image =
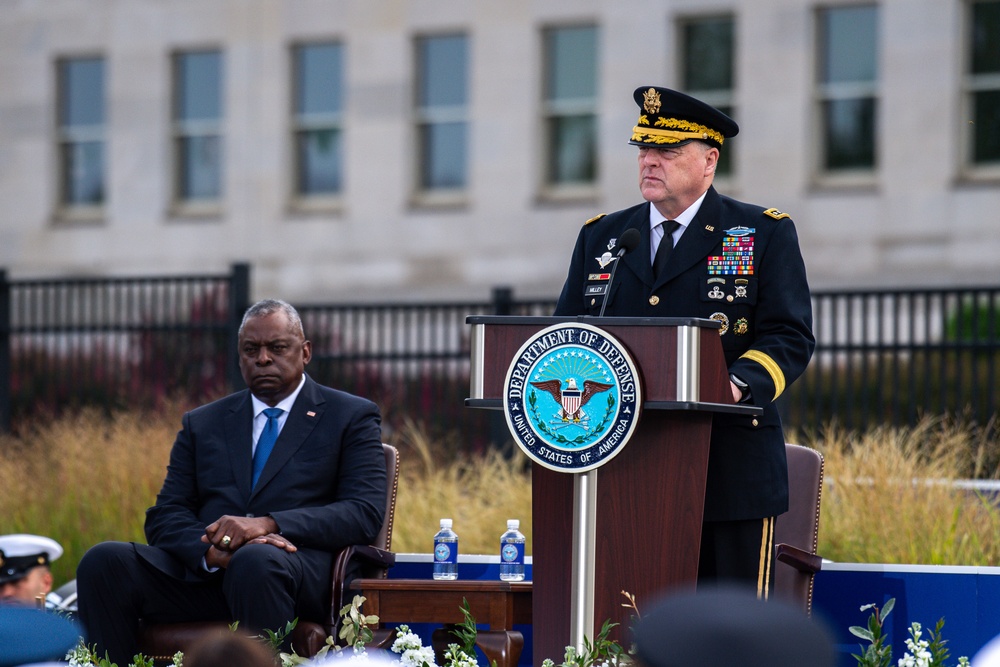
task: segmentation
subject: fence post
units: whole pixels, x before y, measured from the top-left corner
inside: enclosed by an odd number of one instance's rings
[[[11,308],[10,297],[10,285],[7,279],[6,269],[0,268],[0,433],[6,433],[10,431],[11,421],[10,403],[11,399],[11,377],[12,373],[10,343]]]
[[[240,370],[238,360],[238,331],[244,312],[249,308],[250,290],[250,265],[246,263],[234,263],[231,267],[229,294],[229,309],[225,352],[227,359],[226,363],[228,383],[231,391],[237,391],[245,386]]]
[[[492,289],[492,294],[493,314],[502,316],[511,315],[513,311],[513,289],[508,286],[497,286]]]

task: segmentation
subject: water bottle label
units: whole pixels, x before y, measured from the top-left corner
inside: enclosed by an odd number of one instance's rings
[[[501,548],[501,557],[503,562],[511,564],[521,564],[524,560],[524,545],[515,543],[504,543]]]
[[[434,549],[434,558],[436,563],[448,563],[453,564],[457,563],[457,544],[453,543],[437,542]]]

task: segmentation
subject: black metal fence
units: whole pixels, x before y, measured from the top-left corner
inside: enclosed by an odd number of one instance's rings
[[[236,264],[226,276],[9,281],[0,270],[0,427],[15,428],[31,419],[81,405],[98,405],[112,409],[136,405],[150,407],[167,397],[199,402],[242,386],[236,365],[235,336],[242,313],[249,304],[249,266]],[[857,430],[876,423],[911,424],[924,415],[951,414],[985,424],[997,414],[997,374],[1000,355],[1000,287],[885,291],[816,292],[813,297],[817,351],[806,373],[779,399],[786,423],[794,427],[816,427],[832,422]],[[356,305],[297,304],[315,353],[308,372],[321,382],[370,397],[381,405],[386,429],[396,429],[408,419],[425,424],[431,431],[458,431],[469,447],[506,439],[502,416],[463,407],[469,384],[469,346],[466,316],[487,314],[546,315],[552,312],[555,300],[516,301],[509,289],[497,288],[490,299],[481,302]]]
[[[183,396],[197,401],[222,394],[239,379],[235,351],[236,330],[248,298],[249,266],[234,265],[229,275],[168,277],[51,279],[8,281],[5,271],[0,271],[0,427],[7,429],[31,417],[57,414],[68,408],[95,405],[111,409],[133,406],[153,406],[164,398]]]
[[[464,408],[470,385],[470,356],[469,327],[464,320],[471,315],[550,315],[556,302],[550,300],[515,302],[510,288],[495,288],[489,301],[453,303],[406,303],[367,305],[296,305],[314,349],[308,373],[320,382],[371,398],[379,404],[383,415],[383,432],[399,427],[409,420],[420,423],[432,435],[443,435],[453,430],[460,433],[467,448],[477,449],[509,439],[502,414]]]
[[[944,289],[825,291],[813,293],[816,352],[805,374],[790,388],[781,405],[788,424],[813,427],[833,422],[851,430],[875,424],[905,425],[915,423],[924,416],[948,415],[986,426],[998,413],[998,372],[1000,368],[1000,286]]]

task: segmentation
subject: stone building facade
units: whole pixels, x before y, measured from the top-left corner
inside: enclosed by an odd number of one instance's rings
[[[788,212],[796,221],[813,287],[997,284],[1000,270],[1000,0],[500,0],[0,0],[0,265],[13,277],[221,272],[239,260],[253,265],[254,295],[328,301],[481,298],[495,285],[510,285],[521,296],[556,296],[577,231],[587,218],[639,202],[635,148],[626,144],[637,115],[631,91],[648,83],[684,89],[730,111],[741,127],[716,185],[723,193]]]

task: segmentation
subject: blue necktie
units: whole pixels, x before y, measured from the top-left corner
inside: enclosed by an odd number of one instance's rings
[[[262,413],[267,417],[267,421],[259,437],[253,458],[252,484],[251,489],[255,486],[277,439],[279,432],[278,418],[284,411],[279,408],[267,408]]]

